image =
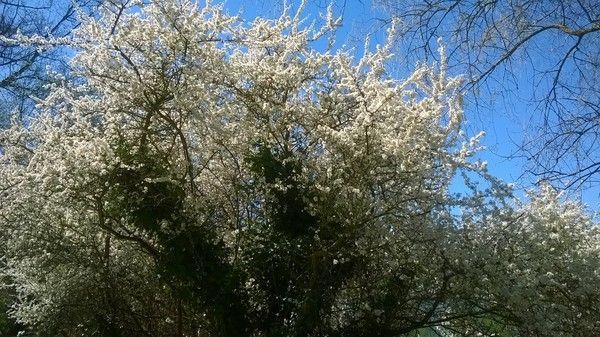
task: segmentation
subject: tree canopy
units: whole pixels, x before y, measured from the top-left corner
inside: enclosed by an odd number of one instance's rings
[[[219,5],[198,6],[193,0],[167,0],[150,3],[106,4],[97,18],[84,16],[71,38],[22,38],[14,43],[67,44],[75,49],[68,78],[56,73],[47,97],[37,102],[35,119],[13,125],[0,133],[0,241],[3,254],[2,285],[12,291],[10,317],[22,326],[24,336],[414,336],[426,329],[441,336],[598,335],[600,255],[598,227],[580,204],[566,200],[548,185],[531,193],[528,203],[513,199],[509,186],[488,175],[484,164],[473,160],[481,134],[469,137],[462,128],[461,79],[446,76],[446,63],[419,66],[406,80],[393,79],[385,71],[392,41],[356,59],[350,52],[329,50],[324,46],[339,22],[330,12],[320,24],[305,24],[300,13],[285,12],[277,19],[258,18],[249,22],[225,13]],[[464,178],[471,192],[457,195],[449,189],[456,176]],[[473,176],[487,185],[478,189]]]

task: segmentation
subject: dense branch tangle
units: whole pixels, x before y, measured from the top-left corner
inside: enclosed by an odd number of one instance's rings
[[[450,0],[428,1],[406,1],[382,0],[381,3],[402,20],[401,38],[416,59],[436,57],[435,42],[438,37],[444,37],[449,49],[450,66],[457,66],[457,72],[466,72],[468,79],[465,86],[476,94],[487,89],[493,94],[505,91],[518,95],[522,80],[519,73],[525,71],[532,73],[533,81],[524,85],[534,86],[533,95],[525,97],[535,103],[538,114],[529,117],[534,128],[525,131],[529,134],[523,142],[521,155],[527,157],[531,164],[528,168],[536,179],[545,179],[565,188],[579,188],[600,182],[597,168],[600,163],[598,148],[600,94],[597,83],[600,69],[600,10],[595,1],[582,0],[564,1],[458,1]]]

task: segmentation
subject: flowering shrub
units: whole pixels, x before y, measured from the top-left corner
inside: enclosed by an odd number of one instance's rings
[[[421,66],[408,78],[399,82],[384,72],[390,49],[384,45],[355,61],[350,52],[319,50],[314,43],[330,35],[339,23],[330,13],[320,29],[303,26],[300,15],[287,12],[276,20],[258,18],[249,23],[225,14],[219,6],[198,7],[192,1],[170,0],[132,6],[105,6],[99,18],[85,18],[72,39],[44,43],[69,43],[75,50],[69,80],[58,77],[48,97],[38,103],[36,118],[25,126],[17,124],[0,135],[0,218],[4,285],[16,295],[9,314],[32,335],[47,336],[386,336],[409,335],[430,327],[441,335],[593,335],[598,333],[598,230],[578,204],[563,203],[550,187],[522,207],[510,200],[508,188],[490,177],[491,189],[457,198],[447,191],[458,170],[488,177],[484,166],[470,160],[480,136],[468,140],[461,130],[460,78],[447,78],[445,66]]]

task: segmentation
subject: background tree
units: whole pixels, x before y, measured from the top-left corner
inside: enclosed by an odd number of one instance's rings
[[[64,67],[65,63],[64,51],[36,46],[25,46],[3,41],[0,44],[0,94],[3,100],[0,112],[2,125],[6,126],[12,113],[19,115],[30,112],[34,104],[30,97],[44,98],[45,93],[44,85],[50,81],[47,72],[47,66]],[[97,0],[83,0],[75,2],[58,0],[29,1],[25,0],[8,0],[0,2],[0,37],[11,38],[17,35],[46,37],[53,36],[66,36],[77,24],[76,9],[84,10],[98,4]]]
[[[526,95],[538,114],[531,116],[526,138],[521,145],[521,152],[516,155],[526,157],[530,164],[528,170],[535,179],[544,179],[564,188],[576,188],[595,185],[600,181],[600,153],[597,148],[600,129],[600,92],[597,84],[600,74],[600,9],[596,1],[581,0],[565,1],[458,1],[452,0],[412,1],[377,0],[392,15],[402,21],[400,42],[416,60],[436,58],[436,38],[443,37],[449,47],[449,65],[457,67],[456,71],[468,75],[464,87],[472,92],[477,103],[488,104],[477,100],[477,96],[484,91],[500,94],[509,89],[511,96],[518,95],[523,86],[534,86],[533,93]],[[522,72],[534,79],[523,85]]]
[[[29,45],[22,45],[0,40],[0,130],[9,127],[11,118],[20,122],[27,117],[31,117],[35,103],[34,98],[44,98],[47,93],[45,86],[54,80],[48,75],[48,66],[63,73],[66,68],[65,50]],[[42,38],[47,38],[51,36],[66,36],[77,26],[76,7],[80,10],[89,10],[99,1],[91,0],[68,1],[58,0],[2,0],[0,4],[0,37],[9,39],[17,36],[38,36]],[[16,335],[10,331],[16,328],[10,320],[3,316],[11,302],[11,294],[4,289],[0,289],[0,306],[2,310],[0,317],[0,335],[5,336]],[[0,241],[4,242],[8,239],[0,232]],[[3,255],[4,244],[0,244],[0,255]],[[6,262],[0,259],[0,264]],[[0,152],[4,151],[0,145]]]

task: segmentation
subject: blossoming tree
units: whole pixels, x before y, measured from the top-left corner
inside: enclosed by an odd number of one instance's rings
[[[384,72],[389,49],[383,45],[355,60],[352,53],[321,48],[339,23],[330,13],[321,28],[304,24],[300,14],[283,13],[279,19],[245,22],[210,4],[200,8],[193,1],[169,0],[145,4],[105,6],[99,18],[86,18],[70,40],[34,41],[38,43],[69,43],[75,50],[69,80],[57,78],[49,96],[37,105],[37,117],[25,126],[16,124],[0,136],[0,231],[4,266],[3,282],[15,295],[10,315],[25,328],[24,333],[39,336],[385,336],[415,335],[427,329],[441,335],[564,335],[597,333],[600,306],[598,230],[579,204],[560,202],[560,196],[547,187],[524,206],[511,200],[508,188],[487,175],[484,166],[469,159],[477,148],[477,136],[469,140],[461,129],[460,79],[446,77],[445,67],[419,66],[407,80],[395,80]],[[451,194],[448,188],[458,171],[475,173],[489,179],[491,188],[462,197]]]

